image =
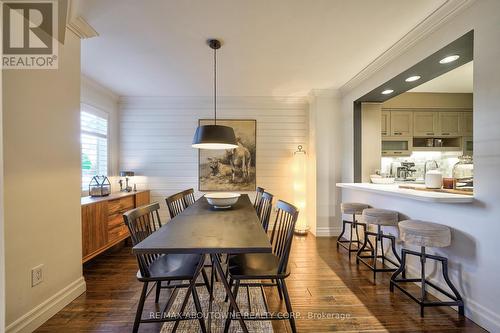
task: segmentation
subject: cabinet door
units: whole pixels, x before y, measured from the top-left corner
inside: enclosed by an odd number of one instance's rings
[[[390,111],[382,111],[381,116],[381,135],[384,136],[389,136],[390,134]]]
[[[411,136],[413,131],[412,130],[412,112],[406,111],[391,111],[390,116],[390,120],[391,136]]]
[[[458,112],[439,112],[439,125],[440,129],[439,131],[439,135],[444,136],[459,136],[461,131],[460,132],[460,127],[461,119],[460,121],[461,114]]]
[[[421,137],[435,137],[438,133],[439,118],[438,117],[439,113],[430,111],[417,111],[413,113],[413,122],[414,136]]]
[[[473,113],[471,112],[462,112],[461,115],[461,135],[466,136],[473,136]]]
[[[150,191],[142,191],[144,192],[140,192],[136,193],[135,198],[135,207],[138,207],[149,204],[150,202]]]
[[[82,213],[82,252],[83,258],[104,247],[107,243],[107,202],[102,202],[86,205],[81,207]]]

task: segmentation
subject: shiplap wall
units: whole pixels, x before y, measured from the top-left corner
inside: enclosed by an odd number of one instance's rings
[[[137,184],[138,189],[150,188],[152,192],[152,200],[160,202],[162,209],[162,218],[168,218],[164,197],[191,187],[195,189],[197,197],[202,195],[198,190],[198,151],[190,146],[199,118],[213,118],[213,102],[211,98],[153,97],[122,97],[119,102],[120,116],[120,170],[134,170],[137,175],[132,182]],[[308,143],[308,111],[306,98],[236,97],[221,97],[218,104],[218,117],[222,119],[257,119],[257,151],[256,162],[257,186],[264,187],[278,198],[293,202],[293,187],[291,166],[293,153],[300,143],[307,149]]]

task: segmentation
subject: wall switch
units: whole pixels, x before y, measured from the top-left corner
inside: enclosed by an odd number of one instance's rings
[[[43,282],[43,264],[32,268],[31,273],[31,286],[33,287]]]

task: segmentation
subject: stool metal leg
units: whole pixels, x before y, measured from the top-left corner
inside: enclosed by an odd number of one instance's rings
[[[424,309],[428,306],[457,306],[460,317],[464,315],[464,303],[462,297],[449,279],[448,272],[447,258],[426,253],[425,247],[421,247],[421,251],[419,252],[403,249],[402,248],[401,267],[392,275],[390,283],[390,291],[393,292],[395,287],[396,287],[413,300],[420,306],[420,313],[423,318],[424,314]],[[435,260],[441,262],[443,276],[453,295],[430,281],[426,280],[425,265],[427,259]],[[419,278],[398,278],[399,274],[404,272],[406,264],[406,258],[407,254],[419,257],[421,264],[421,274]],[[427,285],[449,298],[452,301],[437,301],[427,300]],[[421,288],[420,298],[418,298],[402,287],[402,283],[413,283],[415,282],[420,282]]]
[[[338,235],[337,246],[337,251],[339,248],[339,246],[341,242],[340,241],[342,238],[345,232],[345,227],[347,222],[344,219],[342,222],[342,230],[339,236]]]
[[[421,299],[423,303],[424,302],[425,302],[426,298],[426,290],[425,269],[425,265],[426,261],[425,252],[425,247],[421,246],[421,254],[420,258],[421,264]],[[420,306],[420,316],[424,318],[424,306],[422,302]]]

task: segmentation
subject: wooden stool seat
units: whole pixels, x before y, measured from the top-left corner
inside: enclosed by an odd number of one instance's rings
[[[364,209],[369,208],[370,206],[366,204],[360,203],[349,202],[347,203],[341,203],[341,210],[343,214],[354,215],[361,215]]]
[[[385,226],[394,226],[398,225],[399,215],[397,211],[383,209],[373,208],[368,208],[363,210],[362,217],[363,215],[363,222],[370,224]]]
[[[451,231],[449,227],[444,225],[418,220],[404,220],[399,223],[400,237],[404,242],[414,245],[428,247],[448,247],[451,243]]]

